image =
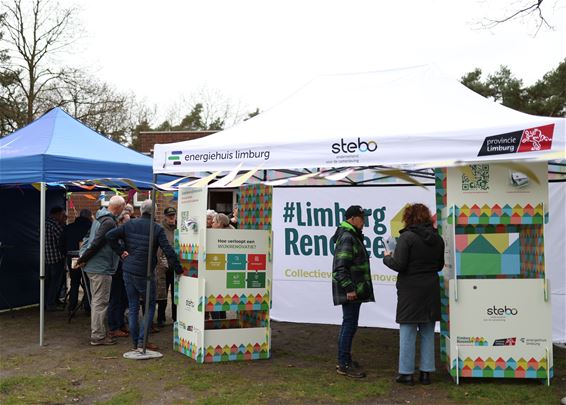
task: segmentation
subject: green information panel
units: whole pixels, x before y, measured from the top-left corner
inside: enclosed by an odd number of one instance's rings
[[[246,274],[247,273],[241,272],[230,272],[228,273],[227,274],[227,288],[245,288]]]
[[[227,257],[228,264],[227,266],[227,270],[246,270],[246,254],[228,254]]]
[[[264,272],[248,272],[247,283],[247,287],[250,288],[265,288],[266,278],[266,273]]]
[[[226,268],[226,255],[224,254],[218,254],[214,253],[216,254],[207,254],[206,257],[206,269],[209,270],[225,270]]]

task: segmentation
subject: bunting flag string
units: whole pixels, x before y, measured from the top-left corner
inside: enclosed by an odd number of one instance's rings
[[[339,172],[327,175],[323,175],[324,178],[328,180],[334,181],[338,181],[343,179],[350,175],[350,174],[354,172],[354,168],[349,168],[349,169]]]
[[[224,187],[233,181],[236,177],[237,176],[242,165],[242,163],[241,162],[238,166],[225,176],[221,179],[209,185],[211,186],[208,187]]]
[[[245,183],[248,179],[252,177],[260,168],[261,166],[256,168],[249,171],[238,178],[234,180],[228,184],[228,187],[238,187]]]

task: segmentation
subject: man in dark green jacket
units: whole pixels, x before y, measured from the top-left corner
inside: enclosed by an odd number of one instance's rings
[[[351,352],[352,342],[358,326],[358,321],[361,303],[375,301],[369,263],[369,256],[365,248],[362,231],[365,220],[364,210],[358,204],[350,207],[346,210],[345,217],[346,221],[341,223],[332,239],[335,243],[332,278],[333,298],[335,305],[342,305],[343,315],[343,320],[338,343],[338,360],[337,373],[343,375],[355,378],[362,378],[367,376],[358,363],[352,360]]]

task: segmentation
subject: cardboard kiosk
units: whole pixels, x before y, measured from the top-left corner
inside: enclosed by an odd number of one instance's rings
[[[175,301],[177,305],[177,320],[174,325],[174,350],[186,355],[201,363],[241,360],[265,359],[270,357],[270,319],[272,271],[271,216],[271,188],[264,186],[251,186],[240,189],[240,229],[206,229],[207,188],[180,188],[178,198],[178,222],[175,237],[175,248],[180,257],[184,273],[175,280]]]
[[[484,164],[436,170],[437,211],[438,225],[446,242],[441,329],[441,355],[456,382],[465,377],[528,378],[543,379],[548,385],[553,375],[552,360],[551,307],[548,283],[545,274],[544,249],[544,227],[548,219],[548,197],[547,164],[543,162],[518,166],[511,163]]]

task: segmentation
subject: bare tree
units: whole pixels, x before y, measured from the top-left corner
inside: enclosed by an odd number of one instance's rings
[[[61,8],[58,3],[48,0],[33,0],[33,2],[18,0],[11,0],[2,3],[6,16],[1,22],[0,28],[7,34],[4,40],[8,43],[12,61],[7,70],[15,76],[19,92],[13,95],[14,102],[22,102],[16,98],[21,96],[25,103],[25,123],[29,123],[42,111],[41,98],[43,93],[56,87],[58,82],[69,74],[69,70],[62,68],[54,68],[50,60],[53,55],[67,48],[76,39],[75,8]]]
[[[546,16],[547,15],[543,9],[543,3],[545,3],[545,7],[549,1],[541,0],[519,0],[512,3],[513,8],[497,18],[485,18],[482,24],[483,27],[489,29],[493,28],[501,24],[515,20],[534,21],[536,29],[534,35],[536,35],[543,26],[549,29],[553,29]],[[560,0],[555,0],[556,4]]]
[[[206,130],[210,129],[219,130],[231,127],[242,121],[245,115],[242,111],[241,102],[236,102],[225,96],[221,91],[203,86],[186,97],[182,97],[170,106],[165,116],[165,122],[159,127],[163,130],[172,129],[182,129],[184,121],[191,115],[198,114],[198,122],[195,127],[194,130]],[[190,120],[195,125],[195,119]],[[176,126],[175,123],[181,123]]]

